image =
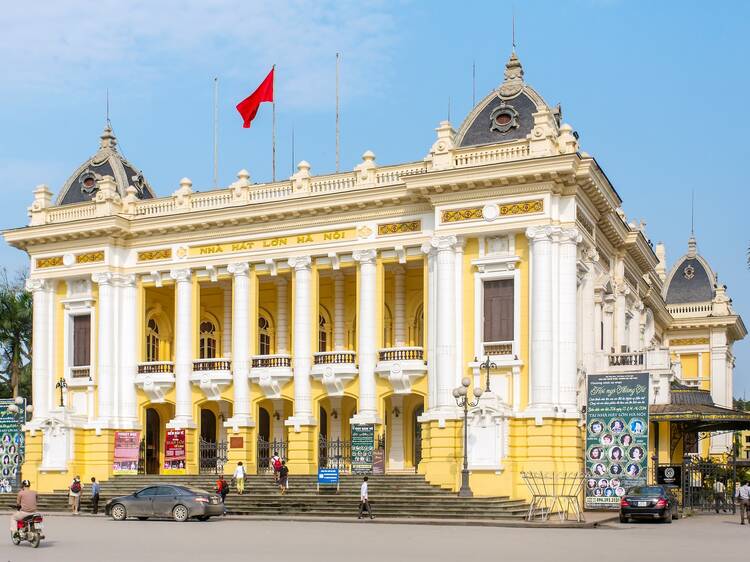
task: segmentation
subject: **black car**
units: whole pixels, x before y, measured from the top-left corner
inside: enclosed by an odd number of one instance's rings
[[[224,506],[219,496],[203,490],[175,485],[158,485],[144,488],[130,495],[114,498],[107,502],[104,513],[116,520],[120,521],[132,516],[142,520],[150,518],[170,518],[181,522],[193,517],[203,521],[213,516],[224,515]]]
[[[674,519],[679,519],[678,507],[676,498],[666,487],[655,485],[653,486],[639,486],[629,489],[620,502],[620,522],[626,522],[631,518],[640,518],[657,519],[669,523]]]

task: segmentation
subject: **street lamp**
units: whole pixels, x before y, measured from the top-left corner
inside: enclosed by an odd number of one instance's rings
[[[475,387],[472,392],[476,400],[472,402],[469,397],[469,387],[472,380],[468,377],[464,377],[461,382],[461,385],[453,390],[453,395],[458,406],[463,409],[464,417],[463,467],[462,472],[462,485],[457,496],[466,498],[473,497],[473,493],[470,487],[469,480],[468,457],[468,408],[476,406],[479,402],[479,399],[484,392],[481,387]]]
[[[491,392],[490,385],[490,369],[496,369],[497,367],[496,363],[492,362],[488,354],[485,361],[479,365],[479,368],[486,370],[486,385],[485,392]],[[479,360],[475,357],[474,359],[475,363]]]
[[[65,388],[66,390],[68,386],[66,381],[64,377],[60,377],[57,382],[56,387],[60,389],[60,408],[64,407],[64,396],[63,393]]]

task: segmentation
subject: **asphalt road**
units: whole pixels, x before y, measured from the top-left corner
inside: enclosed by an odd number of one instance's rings
[[[678,561],[705,560],[746,561],[750,534],[750,525],[740,526],[737,518],[726,516],[700,516],[677,521],[670,525],[649,523],[613,524],[608,528],[585,529],[542,529],[374,524],[366,521],[350,523],[276,522],[213,519],[208,522],[133,521],[115,522],[106,518],[51,516],[45,518],[47,538],[36,551],[27,543],[15,548],[7,537],[0,544],[0,562],[40,561],[83,562],[109,560],[120,562],[138,561],[173,562],[220,560],[229,562],[242,560],[291,562],[386,561],[403,562],[477,560],[516,562],[603,560],[609,562],[641,560]]]

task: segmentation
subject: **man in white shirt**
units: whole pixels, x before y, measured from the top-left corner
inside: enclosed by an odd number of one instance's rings
[[[362,483],[360,493],[360,499],[359,512],[358,519],[362,519],[365,509],[371,519],[375,519],[371,509],[369,502],[368,491],[368,478],[369,477],[365,476]]]
[[[721,480],[717,478],[714,483],[713,488],[715,503],[715,510],[718,514],[721,508],[723,512],[727,512],[727,508],[725,496],[726,488],[724,484]]]
[[[735,497],[739,499],[740,506],[741,520],[741,525],[745,525],[745,520],[747,516],[747,511],[750,506],[750,485],[747,481],[743,481],[742,485],[738,488]]]
[[[242,495],[244,493],[245,477],[245,470],[242,462],[240,461],[237,466],[234,472],[233,476],[238,494],[238,495]]]

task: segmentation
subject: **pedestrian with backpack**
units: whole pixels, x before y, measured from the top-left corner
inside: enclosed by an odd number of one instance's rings
[[[72,511],[73,515],[78,515],[80,507],[80,501],[83,487],[80,478],[80,476],[76,475],[73,480],[69,488],[69,501]]]
[[[285,495],[288,487],[288,478],[289,470],[286,465],[286,461],[280,461],[281,466],[278,472],[279,487],[281,495]]]
[[[271,464],[274,474],[274,478],[275,482],[279,482],[279,475],[282,465],[282,461],[278,453],[279,452],[275,452],[271,458]]]

